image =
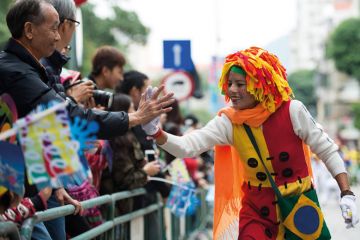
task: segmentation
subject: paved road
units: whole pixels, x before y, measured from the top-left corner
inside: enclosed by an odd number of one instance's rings
[[[327,225],[332,235],[332,239],[337,240],[360,240],[360,223],[354,228],[350,229],[346,229],[345,226],[344,221],[341,215],[341,211],[338,202],[335,198],[332,198],[327,201],[326,206],[322,206],[322,208]],[[357,197],[357,202],[358,214],[360,214],[360,186],[355,187],[351,187]]]

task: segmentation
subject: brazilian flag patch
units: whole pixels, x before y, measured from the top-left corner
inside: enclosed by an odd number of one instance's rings
[[[279,199],[279,204],[284,221],[283,224],[286,229],[286,239],[307,239],[311,240],[318,239],[331,239],[329,231],[324,220],[324,218],[318,203],[318,201],[315,190],[311,190],[304,193],[299,196],[288,197]]]

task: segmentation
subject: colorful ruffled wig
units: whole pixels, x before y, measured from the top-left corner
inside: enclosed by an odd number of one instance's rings
[[[280,106],[283,101],[289,101],[292,95],[292,90],[288,83],[285,69],[275,55],[259,47],[250,47],[250,48],[231,54],[226,57],[219,83],[219,87],[227,102],[230,100],[228,93],[228,74],[232,66],[237,66],[242,68],[246,73],[247,91],[253,95],[262,105],[266,109],[270,112],[274,112],[278,106]]]

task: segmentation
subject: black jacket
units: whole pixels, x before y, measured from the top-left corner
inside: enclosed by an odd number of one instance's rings
[[[51,86],[45,68],[32,56],[28,50],[15,40],[11,38],[5,47],[4,51],[0,52],[0,94],[7,93],[12,97],[16,105],[19,118],[24,117],[40,103],[46,103],[52,100],[65,101],[64,94],[60,92],[56,92]],[[68,105],[67,109],[71,118],[77,116],[89,120],[94,120],[98,122],[100,127],[98,134],[98,138],[103,139],[109,139],[116,136],[125,134],[127,132],[129,123],[127,113],[123,112],[109,112],[97,110],[87,110],[82,108],[72,101]]]
[[[60,95],[65,98],[67,97],[66,95],[64,86],[61,84],[60,77],[62,70],[63,66],[71,59],[67,57],[56,50],[55,50],[53,54],[49,57],[40,59],[40,63],[45,67],[49,82],[47,85],[54,89]]]

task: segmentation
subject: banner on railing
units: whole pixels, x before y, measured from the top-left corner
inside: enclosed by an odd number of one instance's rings
[[[19,147],[10,143],[16,143],[16,134],[5,139],[7,142],[0,141],[0,196],[8,190],[12,191],[21,196],[24,194],[24,159],[20,147]],[[0,95],[0,133],[7,131],[12,128],[13,124],[17,119],[17,113],[16,106],[11,96],[7,94]]]
[[[171,211],[173,213],[177,216],[191,215],[195,213],[196,208],[199,202],[195,194],[195,185],[191,179],[185,164],[182,159],[174,159],[170,164],[169,168],[169,172],[173,181],[177,183],[176,185],[173,185],[169,196],[166,205]]]
[[[0,141],[8,139],[17,134],[20,142],[25,161],[29,184],[35,184],[40,189],[48,186],[55,187],[66,186],[70,184],[75,185],[81,184],[85,180],[87,176],[86,170],[89,169],[86,159],[81,162],[79,156],[83,156],[83,152],[86,148],[87,142],[96,138],[96,134],[99,128],[97,122],[90,122],[77,118],[71,123],[70,122],[66,108],[67,102],[61,103],[51,103],[39,106],[30,114],[24,118],[17,120],[12,128],[0,133]],[[7,159],[12,168],[12,156],[7,154]],[[19,185],[24,182],[19,181]]]
[[[30,184],[36,184],[40,189],[50,185],[56,187],[58,183],[58,176],[68,176],[82,169],[77,152],[79,147],[79,144],[71,138],[68,115],[64,105],[39,119],[23,126],[19,128],[19,138],[24,153],[28,178]],[[39,106],[32,113],[25,118],[25,121],[30,121],[39,113],[45,111],[44,106]]]
[[[24,192],[24,160],[22,152],[20,147],[7,142],[0,141],[0,186],[3,186],[9,190],[14,192],[20,196],[23,196]]]

